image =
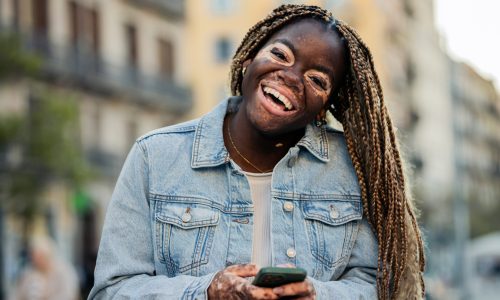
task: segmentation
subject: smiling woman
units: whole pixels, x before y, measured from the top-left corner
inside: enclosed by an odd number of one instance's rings
[[[125,163],[108,210],[97,262],[94,287],[89,298],[102,298],[267,299],[290,297],[301,299],[417,299],[423,297],[422,273],[424,264],[422,241],[406,186],[398,146],[369,50],[353,29],[317,6],[283,5],[249,30],[235,54],[231,71],[231,86],[233,95],[200,119],[156,130],[138,139]],[[260,267],[280,265],[303,268],[308,275],[304,281],[288,283],[274,288],[253,285],[248,278],[256,275]],[[328,111],[342,123],[345,132],[334,130],[324,120]]]

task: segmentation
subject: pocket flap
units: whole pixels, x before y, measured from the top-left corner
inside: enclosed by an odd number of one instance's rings
[[[219,212],[217,209],[197,204],[185,204],[162,202],[156,206],[155,217],[157,221],[170,224],[186,229],[217,225],[219,218]]]
[[[305,201],[303,205],[303,211],[306,219],[311,219],[323,222],[330,225],[340,225],[348,222],[354,220],[362,219],[362,211],[361,200],[346,201],[344,200],[324,200],[320,201]]]

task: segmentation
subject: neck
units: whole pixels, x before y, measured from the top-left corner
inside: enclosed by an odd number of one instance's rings
[[[224,123],[224,140],[231,157],[243,170],[251,172],[260,172],[272,170],[282,157],[286,155],[290,147],[294,146],[304,134],[303,130],[277,135],[267,135],[257,130],[249,123],[244,115],[243,109],[227,116]]]

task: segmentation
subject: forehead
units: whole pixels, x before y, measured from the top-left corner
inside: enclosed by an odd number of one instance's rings
[[[314,19],[305,19],[286,25],[271,36],[262,48],[270,44],[277,42],[282,42],[287,41],[295,55],[302,59],[310,60],[325,65],[330,65],[335,69],[342,68],[341,64],[344,64],[344,47],[338,33],[322,22]]]

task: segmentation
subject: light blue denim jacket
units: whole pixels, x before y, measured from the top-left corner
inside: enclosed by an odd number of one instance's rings
[[[252,246],[253,206],[250,195],[249,183],[238,167],[231,160],[223,142],[222,127],[228,101],[224,101],[211,112],[200,119],[156,130],[138,139],[127,158],[118,180],[106,216],[95,272],[95,284],[88,299],[207,299],[207,289],[215,273],[230,265],[250,262]],[[370,226],[362,216],[362,204],[356,176],[341,132],[308,125],[304,136],[275,166],[272,176],[272,265],[290,263],[306,269],[320,299],[376,299],[377,241]]]

